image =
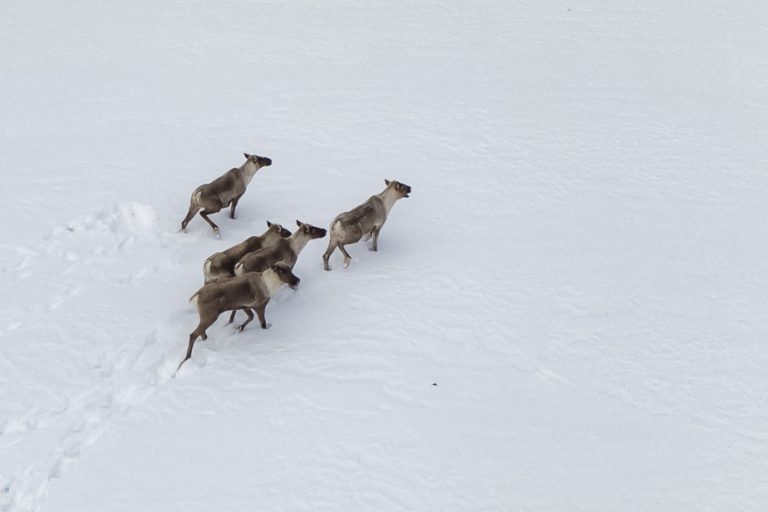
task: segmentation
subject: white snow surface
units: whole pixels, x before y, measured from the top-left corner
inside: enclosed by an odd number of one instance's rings
[[[0,243],[0,512],[325,510],[418,511],[576,511],[764,510],[768,500],[768,193],[768,3],[755,1],[641,1],[389,2],[163,1],[109,2],[5,0],[0,7],[0,160],[3,239]],[[354,260],[346,271],[337,251],[325,273],[320,260],[328,239],[308,243],[295,268],[301,287],[281,290],[267,308],[268,330],[254,322],[239,334],[221,317],[173,379],[198,315],[187,299],[201,286],[203,259],[265,229],[266,219],[294,228],[296,219],[326,228],[333,217],[383,190],[385,177],[410,184],[414,193],[395,204],[374,254],[363,242],[349,247]],[[242,152],[270,156],[274,164],[255,175],[233,221],[223,212],[211,217],[222,227],[220,240],[198,216],[183,234],[178,229],[194,188],[243,163]]]

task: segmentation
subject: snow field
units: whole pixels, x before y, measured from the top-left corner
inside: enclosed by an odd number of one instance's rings
[[[466,4],[442,2],[297,5],[263,2],[105,4],[9,1],[0,8],[0,61],[9,79],[0,81],[0,163],[4,242],[0,243],[0,390],[0,511],[374,510],[758,510],[766,500],[765,316],[766,188],[765,8],[762,4],[537,2]],[[336,215],[382,189],[384,177],[412,185],[412,197],[398,202],[382,231],[378,254],[351,245],[352,267],[343,271],[338,252],[324,273],[320,257],[328,240],[310,242],[294,267],[303,284],[296,292],[284,289],[268,304],[266,332],[253,325],[238,335],[220,319],[173,380],[197,317],[186,299],[201,285],[204,258],[265,229],[266,219],[293,227],[295,218],[323,227]],[[275,164],[257,173],[233,221],[218,213],[222,241],[199,218],[185,235],[177,232],[193,188],[240,163],[243,150],[271,157]]]

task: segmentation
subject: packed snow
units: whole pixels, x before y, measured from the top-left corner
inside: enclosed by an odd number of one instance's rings
[[[238,511],[250,510],[575,511],[763,510],[768,501],[768,352],[765,347],[768,298],[768,37],[765,2],[431,1],[410,2],[110,2],[5,0],[0,7],[0,203],[4,206],[0,247],[0,512]],[[295,230],[297,219],[326,229],[331,219],[383,190],[385,178],[411,185],[411,197],[396,202],[373,253],[365,242],[348,246],[353,261],[346,270],[337,251],[325,273],[321,258],[329,238],[309,242],[294,269],[302,285],[280,290],[266,308],[267,331],[253,322],[240,334],[222,316],[174,377],[198,315],[188,299],[202,284],[204,258],[265,230],[267,219]],[[179,233],[192,190],[244,162],[243,152],[268,156],[274,163],[256,173],[232,221],[225,210],[211,217],[221,228],[220,240],[199,216]]]

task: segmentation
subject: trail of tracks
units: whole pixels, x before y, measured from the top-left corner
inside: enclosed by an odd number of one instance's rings
[[[17,396],[10,396],[0,420],[0,452],[7,456],[0,458],[0,512],[35,510],[49,482],[62,476],[70,462],[77,460],[117,419],[126,415],[170,378],[173,364],[169,357],[169,347],[178,348],[158,315],[156,325],[136,325],[130,309],[147,305],[137,304],[136,298],[152,289],[149,285],[173,266],[171,257],[159,258],[168,245],[168,236],[156,230],[152,208],[136,203],[123,203],[57,230],[34,246],[3,245],[2,269],[10,296],[19,299],[0,310],[0,334],[3,338],[2,384],[5,389],[23,391]],[[146,252],[157,253],[150,260],[136,256]],[[153,261],[157,264],[148,268],[146,261]],[[114,311],[121,311],[121,318],[115,318]]]

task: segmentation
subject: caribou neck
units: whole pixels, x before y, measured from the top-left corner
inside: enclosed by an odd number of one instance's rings
[[[394,204],[399,198],[396,191],[393,187],[387,187],[384,191],[379,194],[378,195],[382,201],[385,208],[386,214],[388,215],[391,209]]]
[[[304,233],[302,229],[298,229],[296,232],[289,237],[289,242],[291,247],[297,256],[303,249],[311,238],[308,234]]]
[[[239,168],[245,184],[246,185],[250,182],[253,177],[260,168],[260,166],[256,164],[249,159]]]
[[[279,278],[277,274],[270,268],[263,272],[261,276],[264,283],[267,289],[268,296],[271,297],[279,290],[284,283]]]
[[[261,247],[266,247],[273,244],[282,238],[279,233],[269,230],[260,236]]]

